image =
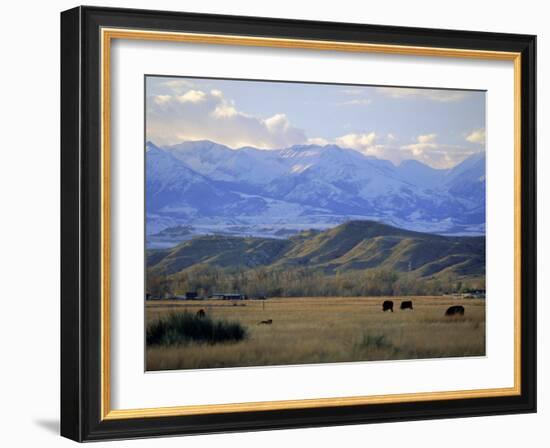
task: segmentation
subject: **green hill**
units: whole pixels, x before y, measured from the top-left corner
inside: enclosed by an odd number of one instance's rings
[[[457,278],[480,277],[485,275],[485,237],[449,237],[410,231],[371,221],[351,221],[322,232],[304,232],[286,240],[265,238],[216,236],[201,236],[184,242],[172,249],[147,251],[147,265],[151,273],[173,274],[197,266],[206,266],[226,270],[249,270],[263,267],[271,271],[287,271],[293,268],[306,268],[327,275],[341,274],[374,269],[400,273],[405,271],[410,277],[421,278],[447,277],[451,275]]]

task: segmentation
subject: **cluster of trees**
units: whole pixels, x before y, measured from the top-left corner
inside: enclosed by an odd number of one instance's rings
[[[216,268],[206,265],[196,265],[184,271],[166,276],[150,270],[147,274],[147,291],[154,296],[161,297],[193,291],[206,298],[216,292],[239,292],[248,296],[289,297],[322,296],[366,296],[439,295],[447,293],[463,292],[466,288],[485,288],[485,278],[461,280],[451,277],[416,278],[408,273],[398,273],[393,271],[372,269],[363,271],[353,271],[328,275],[322,271],[301,267],[283,270],[260,268],[245,270],[233,270]]]

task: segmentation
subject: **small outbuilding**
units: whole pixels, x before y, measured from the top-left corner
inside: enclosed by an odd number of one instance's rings
[[[228,300],[245,300],[249,298],[245,295],[240,293],[213,293],[212,296],[213,299]]]

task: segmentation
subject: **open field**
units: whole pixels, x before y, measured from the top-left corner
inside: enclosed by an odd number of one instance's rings
[[[340,362],[471,356],[485,355],[485,299],[458,299],[435,297],[388,297],[354,298],[332,297],[277,298],[265,300],[229,301],[212,300],[196,301],[146,301],[146,320],[148,325],[171,313],[196,312],[202,308],[211,318],[239,322],[248,330],[248,337],[241,342],[212,344],[192,343],[181,345],[147,347],[146,358],[147,370],[185,369]],[[445,317],[445,310],[452,305],[462,305],[465,309],[464,317]],[[394,301],[394,312],[382,312],[382,303],[385,299]],[[401,300],[413,300],[414,310],[399,310]],[[258,323],[269,319],[273,320],[271,326]]]

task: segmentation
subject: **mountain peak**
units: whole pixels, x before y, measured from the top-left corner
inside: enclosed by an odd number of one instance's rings
[[[415,234],[420,235],[418,232],[414,232],[399,228],[374,220],[350,220],[334,228],[333,230],[338,233],[347,232],[355,233],[363,237],[369,237],[395,235]]]
[[[295,145],[287,149],[265,150],[248,147],[235,150],[208,140],[186,142],[167,147],[159,147],[150,141],[146,142],[148,183],[160,186],[165,193],[164,210],[156,208],[157,220],[163,223],[212,225],[217,222],[221,227],[235,225],[256,229],[260,235],[266,227],[275,229],[282,225],[302,230],[312,224],[320,228],[327,228],[352,219],[345,229],[366,233],[388,231],[380,226],[385,222],[410,229],[447,234],[478,234],[484,232],[485,177],[484,154],[475,154],[458,166],[450,170],[438,170],[415,160],[409,160],[396,167],[389,161],[369,158],[355,150],[334,145]],[[215,191],[216,200],[212,202],[199,198],[199,183],[205,191]],[[354,229],[354,219],[374,219],[380,222],[362,222]],[[190,184],[198,194],[191,201],[189,191]]]
[[[155,150],[161,150],[151,141],[147,141],[145,147],[146,151]]]
[[[427,165],[415,159],[408,159],[401,161],[402,162],[398,165],[401,167],[410,167],[423,166],[421,167],[427,166]]]

